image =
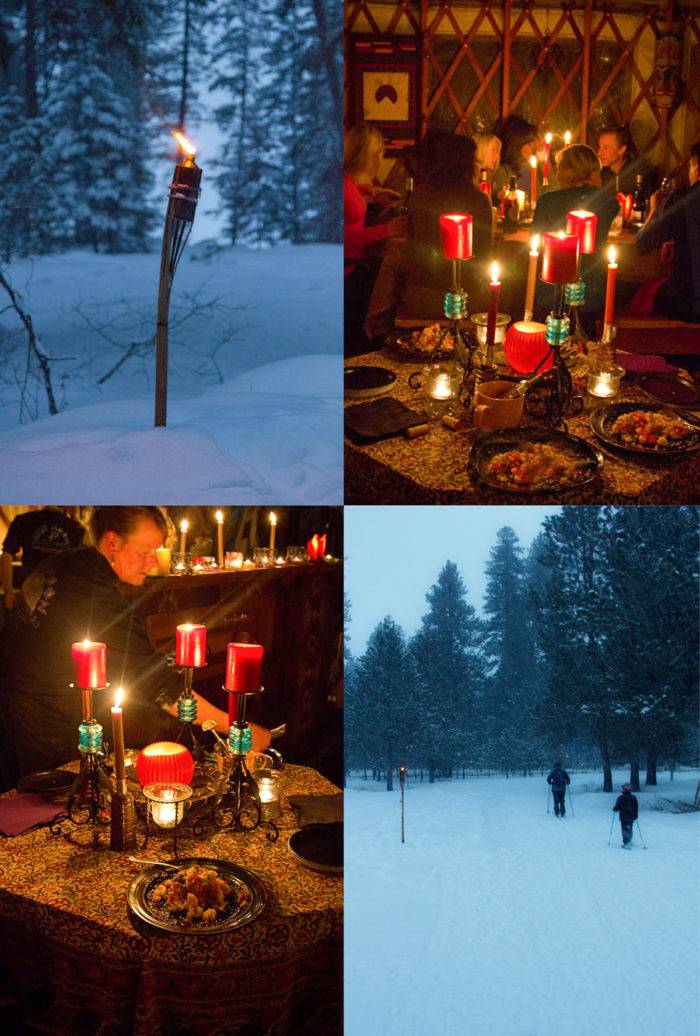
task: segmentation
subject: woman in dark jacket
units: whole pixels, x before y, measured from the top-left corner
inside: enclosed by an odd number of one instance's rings
[[[612,809],[619,814],[623,843],[623,847],[627,847],[631,845],[633,834],[633,825],[638,816],[638,802],[635,796],[631,792],[631,786],[625,783],[622,787],[622,793],[618,798]]]
[[[455,212],[470,214],[473,218],[473,258],[462,263],[463,286],[470,296],[469,310],[482,309],[488,281],[485,265],[490,258],[493,234],[492,208],[487,196],[477,188],[476,149],[474,141],[465,136],[435,132],[429,135],[427,146],[425,176],[413,191],[408,210],[410,236],[401,309],[403,315],[437,319],[443,316],[443,299],[452,282],[451,262],[443,257],[440,235],[439,218],[442,213]]]
[[[87,639],[107,644],[107,679],[111,689],[93,692],[94,714],[105,730],[105,740],[111,740],[110,711],[116,687],[125,687],[124,720],[126,742],[136,748],[160,738],[173,739],[182,731],[173,706],[182,688],[182,676],[171,660],[153,651],[136,610],[140,600],[129,588],[141,586],[156,562],[155,551],[165,541],[168,522],[157,507],[101,507],[94,510],[90,524],[93,546],[66,551],[36,568],[22,586],[22,598],[11,612],[0,637],[0,701],[9,722],[9,744],[5,747],[11,780],[33,771],[53,768],[77,756],[77,729],[81,719],[81,693],[70,686],[74,680],[71,644]],[[228,730],[228,716],[200,697],[197,723],[213,718],[222,733]]]
[[[575,210],[585,210],[597,213],[596,252],[580,256],[580,274],[586,286],[585,304],[580,308],[580,317],[590,336],[595,337],[595,319],[602,314],[605,299],[606,253],[607,234],[619,208],[617,201],[601,188],[600,173],[600,160],[594,151],[586,145],[576,144],[562,150],[557,157],[557,167],[560,189],[543,194],[537,203],[532,226],[532,234],[565,230],[567,212]],[[541,317],[555,306],[556,294],[555,287],[538,280],[535,303]]]

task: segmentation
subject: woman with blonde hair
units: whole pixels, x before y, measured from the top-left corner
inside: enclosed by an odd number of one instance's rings
[[[398,217],[366,227],[368,202],[386,205],[396,201],[399,196],[374,185],[384,153],[384,141],[381,133],[375,126],[363,124],[350,129],[344,136],[344,188],[345,328],[346,350],[348,354],[365,351],[370,347],[362,327],[379,263],[377,256],[371,256],[370,247],[392,238],[405,236],[407,228],[406,217]]]
[[[476,145],[477,184],[481,178],[481,173],[485,170],[487,174],[487,181],[491,181],[494,173],[500,163],[502,143],[499,137],[495,133],[482,132],[473,134],[473,139]]]
[[[618,202],[601,187],[601,163],[594,150],[583,144],[573,144],[559,152],[556,157],[559,189],[542,194],[538,200],[532,224],[532,234],[565,230],[567,213],[573,210],[593,211],[597,216],[596,249],[594,253],[580,256],[580,274],[586,285],[586,301],[579,311],[583,325],[592,337],[595,333],[595,321],[602,311],[605,289],[605,245],[610,226],[618,211]],[[538,281],[536,293],[536,308],[547,311],[554,306],[555,296],[553,287]]]

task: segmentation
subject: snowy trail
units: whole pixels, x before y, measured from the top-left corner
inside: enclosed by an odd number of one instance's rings
[[[546,784],[542,778],[487,778],[411,786],[407,794],[406,845],[400,844],[400,794],[348,792],[346,796],[346,1036],[380,1032],[389,1036],[452,1033],[503,1036],[697,1036],[697,992],[698,928],[698,814],[669,814],[644,810],[644,792],[640,821],[649,849],[643,852],[635,829],[635,850],[620,852],[619,825],[616,820],[611,848],[607,846],[613,795],[582,791],[596,779],[589,774],[572,780],[575,816],[560,820],[546,813]]]

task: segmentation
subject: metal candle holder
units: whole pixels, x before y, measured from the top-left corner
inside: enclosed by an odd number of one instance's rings
[[[229,690],[224,685],[223,690],[233,696],[232,701],[235,705],[234,719],[229,729],[228,748],[232,762],[227,777],[227,782],[220,799],[214,809],[213,821],[217,827],[246,832],[265,827],[267,840],[276,841],[280,831],[272,820],[263,819],[261,803],[257,784],[246,764],[245,757],[252,747],[252,731],[245,719],[248,694]],[[264,691],[260,688],[257,693]]]
[[[183,692],[177,701],[177,713],[178,719],[182,725],[182,734],[189,742],[189,746],[196,761],[200,762],[204,761],[203,749],[194,732],[194,725],[197,719],[198,711],[198,705],[197,700],[193,693],[193,677],[194,667],[186,667],[184,671],[185,683]]]
[[[461,326],[461,321],[468,318],[468,293],[462,288],[461,275],[461,260],[453,258],[452,263],[453,281],[452,288],[445,293],[443,305],[445,317],[451,321],[451,332],[453,336],[456,360],[465,370],[465,381],[471,371],[473,348],[467,344]]]
[[[155,427],[166,426],[167,414],[168,346],[168,333],[170,294],[175,272],[193,225],[200,186],[202,171],[195,163],[193,150],[180,164],[176,165],[173,180],[170,186],[163,235],[157,310],[156,353]]]
[[[574,394],[571,375],[562,357],[562,347],[569,337],[570,331],[570,322],[563,310],[566,285],[559,285],[557,310],[551,312],[546,319],[546,328],[545,339],[549,348],[531,376],[537,378],[536,383],[526,391],[525,402],[526,411],[532,416],[542,419],[550,427],[556,427],[564,424],[563,415],[572,402]],[[538,373],[551,356],[553,365],[551,369],[538,376]]]
[[[106,802],[103,787],[105,778],[102,772],[101,762],[106,757],[102,739],[103,729],[93,715],[92,688],[81,688],[83,720],[79,727],[79,737],[78,746],[81,757],[80,770],[70,790],[67,805],[68,820],[77,825],[106,826],[110,820],[100,818],[100,811]],[[103,687],[94,689],[99,691],[107,690],[109,683]],[[97,839],[97,829],[93,838]]]

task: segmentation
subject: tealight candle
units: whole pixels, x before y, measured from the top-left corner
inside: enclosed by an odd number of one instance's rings
[[[617,395],[620,388],[620,384],[625,372],[623,367],[614,365],[606,369],[594,369],[588,374],[587,381],[587,390],[590,396],[599,399],[608,399]]]

